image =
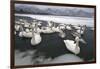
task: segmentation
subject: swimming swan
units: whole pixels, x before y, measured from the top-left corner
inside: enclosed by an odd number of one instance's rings
[[[72,30],[71,26],[67,25],[66,26],[67,31],[68,30]]]
[[[36,45],[40,43],[42,39],[40,35],[40,31],[38,31],[37,27],[38,29],[38,25],[36,23],[35,26],[32,30],[32,36],[31,43],[32,45]]]
[[[53,29],[52,31],[52,27],[53,27],[51,22],[53,21],[48,21],[48,23],[47,27],[42,27],[41,31],[43,32],[41,33],[54,33]]]
[[[53,31],[58,33],[58,34],[61,38],[65,38],[66,34],[60,29],[60,26],[57,27],[53,26],[52,29]]]
[[[80,29],[76,30],[78,31],[76,32],[80,34],[83,35],[86,29],[86,26],[84,24],[83,28],[81,25]]]
[[[79,37],[76,37],[75,39],[76,43],[75,44],[73,40],[64,40],[65,46],[66,44],[67,49],[75,54],[79,54],[80,53],[79,42]]]

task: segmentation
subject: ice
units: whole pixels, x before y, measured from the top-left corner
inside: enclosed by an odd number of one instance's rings
[[[46,15],[39,15],[25,14],[15,14],[15,16],[26,16],[34,18],[39,20],[52,21],[57,22],[55,23],[60,23],[69,24],[76,25],[81,24],[82,25],[86,25],[90,27],[94,27],[94,18],[80,17],[76,17],[64,16],[60,16]]]

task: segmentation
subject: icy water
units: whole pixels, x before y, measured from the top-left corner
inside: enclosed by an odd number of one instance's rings
[[[60,57],[58,56],[64,55],[66,56],[63,56],[63,60],[66,59],[64,60],[70,59],[68,58],[73,58],[70,60],[74,61],[72,60],[78,60],[75,62],[82,61],[89,61],[91,60],[92,62],[95,56],[93,54],[95,47],[93,45],[94,43],[93,38],[94,34],[93,36],[93,31],[90,30],[90,27],[88,27],[86,31],[86,37],[83,36],[84,40],[86,40],[87,44],[84,44],[80,42],[80,48],[81,50],[79,54],[77,55],[75,55],[67,49],[66,48],[65,43],[64,45],[63,39],[58,36],[58,33],[46,34],[41,34],[42,40],[43,41],[39,44],[34,46],[33,45],[32,46],[30,42],[31,38],[22,38],[17,35],[15,37],[15,65],[29,65],[37,63],[34,61],[38,59],[35,59],[40,56],[45,57],[45,59],[54,59],[54,61],[50,61],[54,63],[56,63],[54,62],[59,60],[55,59]],[[68,36],[68,38],[73,38],[69,36]],[[46,62],[46,63],[50,63],[51,62]],[[65,61],[67,62],[69,61]],[[67,56],[67,59],[66,58]]]

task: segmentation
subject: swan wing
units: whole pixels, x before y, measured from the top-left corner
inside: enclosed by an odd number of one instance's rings
[[[80,52],[80,48],[78,47],[76,47],[76,45],[73,40],[64,40],[64,44],[65,43],[67,49],[72,52],[76,54],[78,54]]]
[[[33,37],[35,37],[31,39],[31,43],[32,45],[36,45],[40,43],[42,39],[40,35],[41,34],[36,33],[35,32]]]

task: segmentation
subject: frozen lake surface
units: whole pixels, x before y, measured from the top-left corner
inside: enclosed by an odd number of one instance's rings
[[[52,21],[59,23],[63,23],[67,24],[78,25],[76,24],[86,25],[90,27],[93,27],[94,25],[94,19],[92,18],[80,17],[76,17],[64,16],[60,16],[46,15],[39,15],[25,14],[15,14],[15,16],[25,16],[34,18],[39,20]]]

